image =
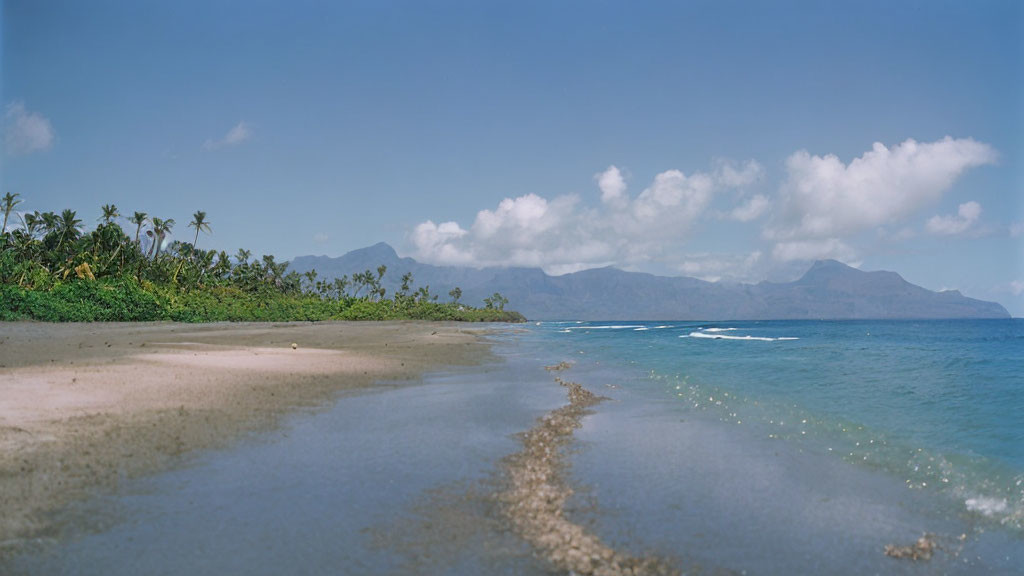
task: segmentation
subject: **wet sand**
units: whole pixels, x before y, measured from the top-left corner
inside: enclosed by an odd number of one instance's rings
[[[478,364],[491,356],[478,331],[459,324],[396,322],[392,323],[180,324],[158,323],[103,324],[0,323],[0,556],[33,539],[53,536],[59,527],[50,520],[54,512],[98,489],[111,489],[127,479],[169,468],[190,452],[228,445],[247,433],[276,426],[282,416],[297,409],[322,407],[341,392],[382,382],[415,379],[425,371],[450,366]]]

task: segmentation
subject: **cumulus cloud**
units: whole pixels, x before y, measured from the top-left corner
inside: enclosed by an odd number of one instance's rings
[[[836,155],[816,156],[800,150],[786,160],[787,177],[781,186],[776,220],[764,230],[765,237],[778,243],[773,256],[795,258],[802,254],[836,254],[850,249],[841,240],[872,228],[896,224],[938,200],[962,173],[971,168],[996,162],[997,153],[990,145],[970,139],[954,139],[948,136],[938,141],[922,143],[909,139],[892,148],[876,142],[869,151],[845,165]]]
[[[571,194],[547,198],[533,193],[502,200],[494,207],[479,211],[471,223],[425,221],[408,235],[416,258],[426,262],[475,266],[537,266],[555,274],[609,264],[631,269],[667,268],[704,278],[750,277],[745,270],[792,267],[806,260],[832,258],[857,266],[862,258],[856,247],[869,230],[889,239],[911,236],[910,219],[938,201],[963,173],[973,167],[995,162],[998,154],[989,145],[969,139],[948,138],[922,143],[909,139],[891,148],[879,143],[847,164],[834,155],[817,156],[800,150],[787,158],[785,176],[775,195],[756,189],[766,172],[757,161],[716,160],[708,170],[687,173],[673,169],[656,174],[639,192],[632,192],[625,171],[613,164],[593,176],[597,191],[593,196]],[[762,247],[755,247],[757,260],[749,264],[744,255],[706,257],[688,256],[687,244],[700,222],[709,219],[728,219],[743,224],[760,220]],[[980,204],[967,202],[956,216],[935,218],[931,231],[973,228],[980,214]]]
[[[605,203],[617,203],[625,198],[626,184],[620,171],[616,166],[612,165],[603,172],[594,176],[602,193],[601,201]]]
[[[634,197],[630,194],[621,170],[613,165],[593,177],[600,192],[600,203],[595,205],[574,194],[564,195],[548,199],[535,194],[503,199],[496,208],[479,211],[472,225],[466,228],[455,222],[435,223],[429,220],[416,226],[409,237],[417,258],[423,261],[441,264],[484,266],[505,265],[542,267],[550,273],[562,273],[611,264],[629,266],[662,258],[668,253],[678,253],[679,243],[692,231],[694,224],[708,209],[717,192],[752,182],[759,177],[760,166],[749,162],[737,168],[731,164],[721,164],[731,168],[686,174],[678,170],[668,170],[656,175],[651,183]]]
[[[959,206],[957,215],[940,216],[936,215],[928,220],[926,226],[929,232],[938,235],[953,235],[960,234],[968,230],[977,222],[982,210],[979,203],[972,201],[958,205]]]
[[[771,203],[767,196],[757,194],[750,198],[745,202],[734,209],[730,214],[730,218],[740,222],[748,222],[756,219],[762,216],[768,209]]]
[[[45,150],[51,148],[55,139],[55,132],[49,119],[36,112],[31,112],[27,110],[23,102],[18,101],[8,104],[5,114],[5,143],[7,152],[14,155],[23,155]]]
[[[251,138],[252,132],[250,125],[244,121],[241,121],[233,127],[221,138],[216,140],[208,139],[203,143],[203,149],[208,150],[214,150],[237,145]]]
[[[963,172],[970,168],[995,162],[997,154],[989,145],[969,139],[946,138],[935,142],[921,144],[910,138],[891,149],[880,143],[875,143],[873,149],[845,165],[836,155],[812,156],[806,151],[799,151],[788,158],[786,164],[788,177],[781,187],[782,221],[771,231],[777,238],[823,238],[852,234],[870,228],[898,221],[937,200]]]

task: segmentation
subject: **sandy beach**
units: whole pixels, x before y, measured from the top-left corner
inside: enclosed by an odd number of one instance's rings
[[[464,325],[431,323],[398,322],[390,323],[319,323],[186,325],[165,323],[101,324],[0,323],[0,555],[27,540],[52,535],[51,513],[99,488],[115,488],[120,481],[171,467],[189,452],[224,446],[251,431],[272,428],[282,415],[303,407],[322,407],[341,392],[383,382],[416,379],[422,372],[447,366],[473,365],[489,358],[489,350],[476,331]]]

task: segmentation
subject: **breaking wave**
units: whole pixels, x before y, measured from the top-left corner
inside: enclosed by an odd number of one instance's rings
[[[704,339],[727,340],[756,341],[763,341],[767,342],[780,341],[797,340],[800,338],[794,337],[767,337],[747,335],[741,336],[723,335],[719,333],[707,333],[713,329],[709,329],[704,331],[692,332],[687,335],[681,335],[680,338],[697,338]],[[721,331],[732,329],[717,329]]]

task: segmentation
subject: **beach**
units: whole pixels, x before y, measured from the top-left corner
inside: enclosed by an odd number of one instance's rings
[[[414,380],[427,370],[481,363],[491,357],[478,332],[465,325],[409,322],[375,323],[189,324],[168,323],[88,324],[0,323],[0,511],[0,554],[33,539],[52,537],[59,527],[51,520],[54,512],[101,489],[114,489],[126,480],[173,467],[183,456],[199,451],[228,446],[246,434],[275,427],[282,417],[299,409],[322,407],[343,391],[364,388],[375,383]]]

